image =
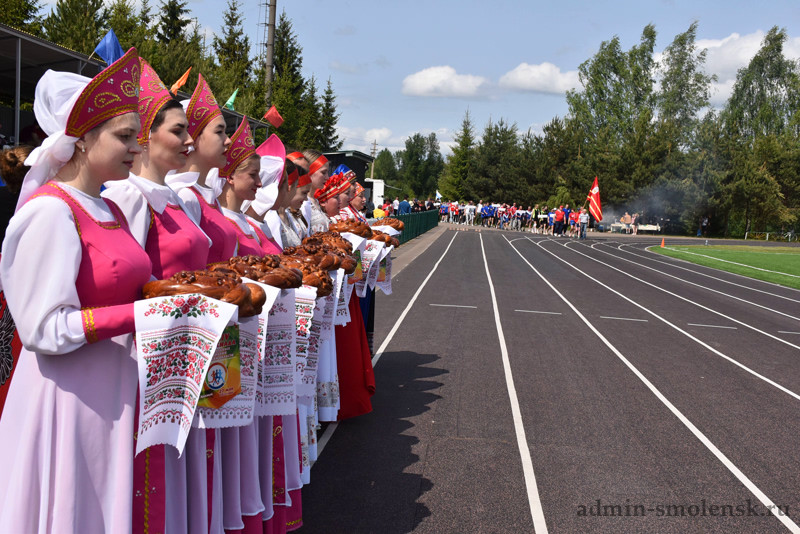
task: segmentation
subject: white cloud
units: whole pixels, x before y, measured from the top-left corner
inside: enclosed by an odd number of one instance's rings
[[[374,128],[369,129],[361,127],[354,127],[338,126],[337,131],[339,138],[344,140],[343,150],[357,150],[365,153],[370,154],[373,142],[377,142],[378,152],[384,148],[388,148],[393,152],[404,147],[404,138],[392,135],[392,130],[386,127]]]
[[[411,96],[430,97],[442,97],[473,98],[483,96],[489,84],[488,78],[466,74],[458,74],[454,68],[449,66],[433,66],[408,76],[403,80],[402,87],[403,94]]]
[[[563,94],[579,85],[578,72],[574,71],[561,72],[560,68],[549,62],[538,64],[522,63],[502,76],[499,81],[500,86],[510,90],[554,94]]]

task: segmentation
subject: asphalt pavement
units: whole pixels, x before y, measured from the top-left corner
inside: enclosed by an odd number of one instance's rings
[[[372,413],[339,424],[325,443],[303,491],[303,533],[504,532],[800,532],[793,519],[800,516],[800,462],[795,448],[800,424],[800,292],[647,252],[660,238],[633,239],[599,235],[582,242],[523,233],[466,229],[445,225],[410,247],[393,279],[393,295],[377,295],[375,342],[376,391]]]

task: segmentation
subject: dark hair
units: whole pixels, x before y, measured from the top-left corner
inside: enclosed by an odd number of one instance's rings
[[[0,173],[9,190],[13,193],[19,193],[25,176],[30,168],[23,164],[34,147],[27,145],[26,144],[0,151]]]
[[[303,169],[298,166],[291,160],[287,158],[285,161],[284,169],[287,175],[288,175],[295,171],[297,169],[299,174],[300,170],[298,170],[298,168],[302,170]]]
[[[183,109],[181,103],[174,99],[170,99],[164,104],[156,114],[150,129],[151,132],[155,132],[163,123],[165,119],[166,112],[172,109]]]

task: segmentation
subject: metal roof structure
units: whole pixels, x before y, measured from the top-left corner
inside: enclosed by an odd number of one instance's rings
[[[18,145],[20,130],[35,121],[32,112],[19,110],[23,102],[33,102],[37,82],[48,69],[73,72],[91,78],[98,74],[106,65],[104,61],[96,59],[25,32],[0,23],[0,95],[4,100],[13,102],[13,107],[9,108],[0,106],[0,124],[4,125],[0,132],[12,136]],[[243,114],[221,107],[226,122],[227,130],[232,134],[243,119]],[[260,120],[247,117],[252,129],[268,128],[269,124]],[[191,94],[180,92],[176,96],[181,99],[189,99]]]

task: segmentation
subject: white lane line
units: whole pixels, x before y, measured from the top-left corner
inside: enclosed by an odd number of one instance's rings
[[[447,307],[464,308],[468,308],[475,309],[478,307],[474,306],[461,305],[443,304],[432,304],[432,303],[428,305],[430,306],[439,307]]]
[[[642,319],[629,318],[617,317],[604,316],[600,316],[600,318],[605,319],[617,320],[630,321],[644,322],[648,322],[648,320]]]
[[[401,324],[429,280],[435,272],[449,250],[459,232],[454,232],[452,239],[428,275],[417,290],[385,339],[379,348],[372,360],[373,367],[375,366],[386,348],[399,328]],[[317,451],[318,460],[324,449],[338,426],[338,422],[330,422],[322,437],[318,440]]]
[[[679,252],[703,257],[726,263],[728,263],[744,267],[755,270],[772,273],[795,278],[800,278],[800,275],[795,275],[778,271],[766,269],[755,267],[745,264],[722,259],[707,255],[692,252],[672,247],[665,247]]]
[[[501,356],[512,413],[517,442],[521,458],[529,505],[536,534],[547,534],[547,528],[536,482],[530,451],[525,433],[519,404],[513,379],[508,352],[500,319],[499,309],[484,247],[483,240],[481,234],[480,239],[485,268],[491,294],[496,326],[500,344]]]
[[[568,250],[581,255],[618,272],[624,275],[672,296],[684,301],[745,327],[798,350],[800,350],[800,346],[791,343],[776,336],[751,325],[684,297],[631,274],[627,272],[573,248]],[[553,253],[543,247],[538,243],[534,243],[547,252]],[[598,249],[593,249],[603,253],[607,253]]]
[[[779,333],[786,334],[795,334],[800,335],[800,332],[784,331],[779,331]]]
[[[702,276],[738,287],[798,303],[800,303],[800,300],[795,299],[782,295],[759,289],[714,276],[710,274],[699,271],[682,266],[675,263],[656,259],[650,256],[662,256],[645,249],[649,256],[644,256],[633,252],[626,248],[633,248],[633,250],[639,250],[627,244],[620,244],[617,249],[638,258],[659,263],[693,273]],[[771,285],[796,291],[796,289],[758,280],[735,273],[728,273],[734,276],[765,283]],[[697,265],[678,258],[670,258],[675,261],[692,265]],[[705,268],[712,269],[710,266]]]
[[[714,325],[703,324],[687,323],[688,326],[705,327],[711,328],[730,329],[737,329],[737,327],[730,326]]]
[[[638,266],[677,280],[681,282],[707,290],[733,299],[764,310],[781,315],[800,322],[800,318],[777,310],[771,307],[762,305],[703,285],[699,284],[654,268],[631,260],[598,248],[595,250],[623,261],[631,263]]]
[[[779,384],[730,357],[704,342],[685,330],[630,298],[593,277],[583,271],[544,247],[537,243],[532,243],[541,249],[567,265],[589,279],[639,308],[647,313],[700,345],[706,349],[735,365],[750,374],[762,380],[799,401],[800,401],[800,395]],[[583,254],[576,250],[570,249],[571,252]]]
[[[764,506],[771,510],[778,509],[773,501],[761,490],[717,447],[633,365],[624,355],[601,334],[575,306],[556,289],[519,251],[513,244],[508,243],[528,265],[574,312],[590,329],[647,387],[712,454],[755,496],[759,499]],[[780,514],[776,516],[792,533],[800,534],[800,527],[786,515]],[[542,247],[541,248],[558,259],[562,259]]]
[[[558,315],[562,315],[562,313],[560,312],[537,311],[533,310],[522,310],[516,309],[518,310],[514,310],[515,312],[530,313],[539,314]]]

